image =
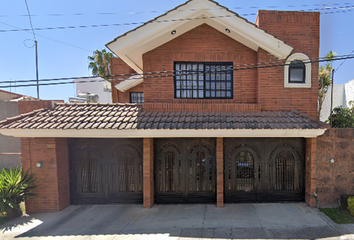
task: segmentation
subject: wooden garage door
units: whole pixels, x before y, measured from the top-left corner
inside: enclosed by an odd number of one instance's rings
[[[142,195],[143,182],[142,177],[142,139],[69,139],[69,148],[71,199],[72,203],[92,203],[96,204],[101,203],[142,203],[143,196]]]
[[[210,203],[215,202],[216,197],[215,190],[215,172],[215,139],[173,138],[175,139],[155,139],[155,199],[157,203]]]
[[[225,183],[224,187],[225,191],[225,202],[272,202],[295,201],[302,201],[304,197],[304,140],[299,138],[289,139],[255,139],[225,138],[224,143]]]

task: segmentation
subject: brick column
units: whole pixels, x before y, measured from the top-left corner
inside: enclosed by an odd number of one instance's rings
[[[223,139],[222,137],[218,137],[216,143],[216,181],[217,179],[216,187],[216,191],[217,197],[216,195],[217,201],[217,207],[221,207],[220,208],[224,206],[224,162],[223,151],[224,153],[223,144]]]
[[[144,138],[143,141],[143,207],[146,208],[150,208],[153,206],[154,202],[154,158],[153,139],[151,138]]]
[[[26,200],[26,213],[51,212],[56,212],[61,210],[70,205],[69,165],[68,156],[67,138],[21,138],[22,148],[22,165],[25,172],[29,169],[29,173],[35,173],[35,180],[34,184],[38,187],[32,192],[38,195],[32,199]],[[36,163],[43,162],[45,166],[42,168],[36,167]]]
[[[306,171],[305,184],[305,200],[307,204],[311,207],[316,207],[316,198],[313,196],[316,191],[316,154],[317,142],[317,138],[307,138],[306,141],[306,157],[305,162],[306,160],[305,167]]]

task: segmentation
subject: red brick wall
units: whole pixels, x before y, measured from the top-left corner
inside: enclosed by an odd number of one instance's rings
[[[66,207],[70,204],[70,197],[68,152],[67,145],[67,139],[51,138],[21,138],[22,150],[22,164],[24,171],[30,170],[30,173],[34,173],[36,180],[34,184],[38,187],[33,192],[38,195],[36,198],[27,200],[26,203],[26,211],[29,213],[59,211]],[[45,163],[43,168],[36,167],[36,163],[41,162]]]
[[[125,79],[130,77],[129,73],[130,74],[135,74],[136,72],[131,68],[122,60],[119,58],[111,58],[111,72],[112,76],[123,74],[127,74],[129,76],[122,76],[114,77],[114,79]],[[117,102],[122,103],[128,103],[130,102],[129,93],[130,91],[135,92],[140,91],[138,92],[142,92],[143,90],[142,84],[135,87],[124,93],[120,91],[115,88],[115,85],[123,81],[124,80],[118,80],[116,81],[112,81],[111,83],[112,95],[112,102],[115,103]]]
[[[224,205],[224,146],[223,139],[222,137],[218,137],[216,143],[216,172],[217,186],[216,190],[217,198],[216,196],[217,202],[217,207],[223,207]]]
[[[256,63],[257,57],[256,52],[239,43],[222,33],[206,24],[203,24],[167,43],[143,55],[143,60],[144,72],[168,71],[174,71],[173,61],[220,62],[231,62],[235,65]],[[174,99],[174,81],[173,77],[150,78],[144,79],[144,102],[149,103],[159,102],[170,103],[257,103],[257,85],[256,70],[244,70],[242,71],[234,71],[234,90],[233,88],[234,99],[223,100],[219,99],[209,100],[190,100]]]
[[[174,81],[172,76],[168,77],[150,78],[145,79],[143,85],[144,95],[145,109],[167,110],[160,107],[161,103],[197,104],[195,108],[189,104],[188,106],[191,110],[200,109],[200,104],[208,105],[207,109],[212,108],[214,104],[260,104],[262,110],[288,110],[295,109],[317,118],[317,85],[318,63],[312,63],[312,88],[284,88],[284,67],[262,68],[238,71],[234,71],[234,80],[233,99],[174,99]],[[174,71],[173,61],[230,62],[235,65],[252,64],[259,62],[275,62],[280,60],[261,49],[256,52],[239,43],[205,23],[143,55],[143,72]],[[255,23],[260,27],[295,48],[293,53],[299,52],[305,54],[310,58],[317,58],[319,54],[319,12],[293,12],[260,10]],[[135,72],[120,60],[115,60],[112,64],[113,74]],[[113,102],[127,102],[129,98],[129,92],[125,93],[113,90]],[[175,107],[167,107],[171,110]]]
[[[37,100],[35,101],[19,101],[18,104],[19,110],[19,114],[21,114],[33,111],[34,110],[44,108],[53,108],[55,102],[65,102],[61,100]]]
[[[116,97],[115,101],[116,99],[117,101],[115,102],[124,103],[130,103],[130,92],[144,92],[143,88],[143,84],[140,84],[132,88],[125,92],[122,92],[116,89],[113,90],[117,92]]]
[[[262,68],[258,69],[258,103],[262,105],[262,110],[286,110],[295,109],[305,113],[317,119],[317,93],[318,71],[318,63],[312,63],[312,73],[311,88],[284,88],[284,67]],[[319,12],[297,12],[275,11],[260,10],[257,17],[256,23],[261,28],[281,39],[294,48],[293,53],[304,53],[311,59],[319,57]],[[258,50],[258,62],[270,62],[279,61],[275,57],[262,50]]]
[[[146,208],[150,208],[153,206],[154,202],[154,150],[153,146],[154,146],[152,138],[144,138],[143,141],[143,207]]]
[[[316,207],[316,199],[314,195],[316,191],[316,154],[317,138],[307,138],[306,141],[306,146],[305,167],[305,172],[306,170],[305,179],[305,200],[307,204],[311,207]]]
[[[320,207],[337,207],[337,201],[341,196],[343,194],[354,194],[354,147],[354,128],[333,128],[326,131],[324,135],[317,138],[317,182],[316,180],[318,198]],[[329,158],[333,158],[335,161],[333,164],[329,163]]]

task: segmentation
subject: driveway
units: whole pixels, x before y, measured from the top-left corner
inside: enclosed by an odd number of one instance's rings
[[[249,239],[354,239],[353,235],[345,228],[332,222],[323,214],[309,207],[304,203],[287,203],[275,204],[226,204],[224,208],[217,208],[212,204],[176,205],[155,205],[150,209],[144,209],[139,205],[72,205],[58,213],[51,213],[33,214],[12,220],[1,227],[0,239],[112,239],[116,240],[125,239]]]

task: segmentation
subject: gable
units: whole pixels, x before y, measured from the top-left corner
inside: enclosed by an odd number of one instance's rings
[[[279,58],[284,59],[290,54],[293,48],[282,41],[267,33],[245,19],[240,17],[235,13],[211,0],[191,0],[139,27],[128,32],[105,45],[138,73],[143,73],[143,66],[142,55],[178,37],[194,28],[203,24],[207,24],[222,33],[256,51],[261,48]],[[186,19],[181,21],[177,19]],[[219,16],[227,16],[225,17],[217,17]]]
[[[214,53],[218,54],[220,58],[224,54],[239,56],[243,54],[251,54],[256,56],[256,51],[226,35],[209,25],[205,23],[198,26],[165,43],[150,51],[148,53],[154,52],[162,54],[158,52],[163,52],[165,54],[169,54],[188,53],[192,55],[198,55],[201,57],[195,57],[195,61],[212,61],[221,60],[221,59],[212,59],[206,56],[209,55],[215,55]],[[233,61],[235,57],[230,57],[226,60]],[[177,62],[184,59],[176,59]],[[187,61],[191,61],[190,56]],[[225,60],[225,56],[223,59]]]

